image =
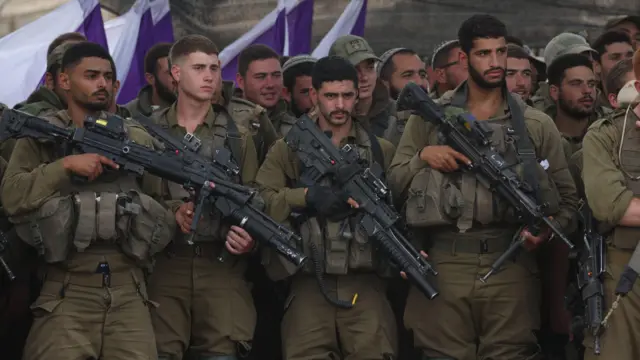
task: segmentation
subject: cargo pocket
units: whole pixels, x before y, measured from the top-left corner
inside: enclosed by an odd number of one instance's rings
[[[230,289],[234,294],[228,298],[230,311],[226,320],[227,326],[230,326],[229,338],[236,343],[239,354],[243,351],[248,353],[256,326],[256,312],[250,290],[249,284],[243,280],[236,280],[237,282],[235,289]]]
[[[30,308],[35,319],[43,317],[56,311],[61,311],[60,306],[65,299],[59,295],[63,292],[63,283],[55,282],[46,282],[45,280],[40,294],[34,303],[30,304]]]
[[[408,193],[408,198],[406,204],[406,216],[408,225],[416,227],[424,227],[454,224],[454,220],[460,216],[464,207],[464,201],[460,190],[451,179],[451,175],[444,175],[438,171],[429,168],[418,171],[411,183]]]

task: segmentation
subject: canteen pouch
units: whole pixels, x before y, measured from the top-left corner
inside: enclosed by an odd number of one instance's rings
[[[426,227],[444,225],[451,225],[455,224],[455,220],[461,216],[465,204],[460,190],[456,185],[453,176],[448,175],[446,176],[440,172],[430,168],[426,168],[419,171],[414,177],[409,188],[405,211],[408,225],[414,227]]]
[[[10,217],[10,221],[15,224],[16,232],[20,239],[36,249],[39,255],[44,257],[45,261],[50,264],[58,263],[66,260],[71,249],[76,221],[76,216],[73,196],[69,196],[55,197],[47,201],[37,210],[24,215]]]

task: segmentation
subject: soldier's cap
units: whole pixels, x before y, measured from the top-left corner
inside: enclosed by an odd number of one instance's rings
[[[354,66],[356,66],[363,61],[372,60],[381,61],[375,54],[373,50],[365,39],[361,37],[353,35],[346,35],[337,39],[332,45],[329,51],[329,56],[338,56],[346,59]]]
[[[630,15],[626,16],[618,16],[611,19],[606,22],[605,26],[605,30],[608,30],[612,28],[625,22],[630,22],[634,24],[640,29],[640,16],[633,15]]]
[[[439,53],[459,46],[459,40],[455,39],[457,40],[449,40],[445,41],[440,44],[435,48],[431,58],[431,65],[433,68],[435,61],[435,60]]]
[[[318,60],[316,58],[309,55],[304,54],[300,55],[294,56],[288,59],[283,65],[282,69],[283,73],[297,65],[305,63],[314,63]]]
[[[56,47],[47,58],[47,64],[46,69],[48,73],[52,66],[56,65],[61,66],[63,57],[67,49],[76,44],[77,43],[69,42],[68,43],[64,43]]]
[[[560,56],[568,54],[578,54],[589,51],[597,54],[597,52],[590,46],[585,38],[576,34],[566,32],[558,35],[549,41],[544,50],[544,62],[548,67],[551,63],[551,62]]]
[[[379,77],[383,67],[387,64],[392,57],[396,54],[403,51],[412,51],[411,49],[407,48],[399,47],[401,48],[396,48],[390,49],[383,53],[380,57],[380,62],[377,64],[376,69]]]
[[[634,53],[633,60],[633,68],[636,80],[640,81],[640,49],[639,49]]]

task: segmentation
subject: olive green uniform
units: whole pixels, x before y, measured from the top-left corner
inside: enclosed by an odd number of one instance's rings
[[[151,85],[145,85],[139,92],[137,97],[129,102],[124,106],[130,113],[133,118],[139,115],[150,117],[155,111],[159,111],[165,109],[171,105],[167,103],[159,104],[153,104],[152,99],[153,89]]]
[[[390,141],[394,146],[398,146],[403,133],[407,122],[409,118],[412,114],[412,111],[406,110],[402,111],[398,111],[394,102],[392,113],[390,117],[389,125],[387,129],[384,134],[384,138]]]
[[[382,265],[378,262],[371,245],[361,232],[352,228],[353,239],[346,238],[341,229],[343,222],[326,221],[324,236],[319,233],[320,225],[314,216],[298,225],[304,244],[296,244],[299,249],[310,255],[309,243],[327,244],[318,252],[324,254],[324,279],[330,296],[349,301],[356,292],[358,296],[354,307],[350,309],[338,308],[328,302],[321,293],[311,265],[306,265],[303,270],[292,277],[291,288],[281,329],[283,344],[283,357],[288,360],[319,359],[383,359],[387,356],[396,354],[396,327],[392,312],[385,295],[386,287],[385,280],[377,275],[381,272]],[[277,140],[259,171],[256,179],[267,206],[267,213],[277,221],[286,223],[293,209],[306,207],[304,188],[291,188],[300,178],[299,160],[296,154],[291,151],[283,140]],[[363,158],[372,161],[372,154],[370,138],[362,126],[355,122],[341,146],[347,143],[354,144]],[[289,263],[265,249],[264,261],[267,272],[273,280],[278,280],[296,272]],[[384,159],[384,168],[388,167],[394,151],[393,145],[383,139],[378,139]]]
[[[249,287],[243,276],[246,269],[246,257],[229,258],[224,263],[217,260],[223,249],[229,226],[221,222],[221,215],[215,211],[200,220],[193,247],[187,244],[187,235],[179,232],[165,253],[158,257],[154,271],[149,280],[150,298],[161,305],[151,313],[156,334],[158,352],[161,359],[182,359],[187,350],[197,359],[234,359],[238,350],[238,356],[244,355],[250,350],[256,319],[255,311]],[[197,127],[194,134],[202,143],[198,153],[207,158],[213,158],[215,149],[225,147],[229,123],[234,121],[223,108],[212,108],[202,124]],[[251,185],[258,169],[256,151],[251,137],[246,129],[238,126],[241,157],[237,162],[241,166],[242,183]],[[153,115],[155,122],[166,129],[178,139],[182,139],[187,132],[177,121],[175,105]],[[171,200],[169,204],[174,214],[188,195],[178,184],[168,183]]]
[[[624,129],[624,111],[616,116],[600,120],[592,125],[584,138],[583,149],[583,176],[586,198],[595,218],[600,222],[603,228],[612,229],[607,235],[607,272],[604,277],[605,295],[605,311],[612,307],[614,296],[614,290],[622,272],[629,261],[632,253],[638,243],[638,231],[634,228],[617,225],[625,214],[632,199],[640,195],[640,184],[637,178],[640,173],[640,139],[635,123],[639,118],[630,110]],[[587,335],[585,339],[585,359],[605,359],[628,360],[640,358],[640,350],[637,346],[640,341],[640,283],[637,282],[630,293],[620,301],[619,306],[613,312],[608,322],[608,326],[601,338],[601,353],[600,357],[593,355],[593,338]]]
[[[366,126],[378,137],[384,137],[393,117],[395,117],[395,110],[396,112],[395,102],[390,98],[388,89],[379,78],[372,95],[373,97],[372,103],[366,115],[354,115],[355,118],[362,124]]]
[[[159,196],[160,180],[146,175],[141,186],[136,177],[118,172],[105,172],[97,180],[79,185],[71,181],[70,173],[63,168],[63,160],[52,145],[27,138],[18,140],[2,183],[3,204],[21,239],[36,248],[45,262],[44,281],[40,295],[32,306],[34,320],[24,352],[24,359],[156,359],[154,336],[148,307],[152,304],[147,297],[142,267],[150,265],[150,257],[168,244],[174,229],[170,213],[157,201],[142,193],[141,187],[151,194]],[[140,144],[152,147],[152,138],[138,125],[126,120],[125,125],[130,139]],[[65,110],[47,119],[56,125],[68,127],[73,125]]]
[[[405,325],[414,332],[415,346],[421,349],[426,359],[533,359],[538,356],[537,341],[533,331],[539,328],[539,276],[534,254],[522,251],[513,262],[507,261],[500,272],[494,275],[484,284],[478,278],[488,272],[492,264],[511,242],[514,235],[518,233],[520,224],[504,201],[493,194],[477,181],[473,173],[441,173],[430,168],[418,155],[424,147],[439,144],[434,126],[414,114],[409,120],[392,164],[389,181],[392,192],[406,197],[407,223],[415,228],[419,248],[428,249],[430,260],[440,273],[434,280],[441,295],[430,301],[412,286],[404,315]],[[514,98],[524,112],[524,122],[538,159],[547,159],[549,167],[545,172],[539,164],[536,168],[542,198],[549,203],[549,211],[564,229],[572,225],[577,202],[574,185],[561,147],[561,137],[550,118]],[[513,164],[521,171],[511,125],[510,111],[506,103],[486,123],[493,131],[491,141],[508,163]],[[453,115],[466,109],[466,81],[455,90],[447,93],[437,101],[446,106],[445,113]]]
[[[280,100],[276,105],[276,107],[269,112],[268,117],[271,121],[276,131],[280,137],[286,136],[288,132],[292,127],[295,123],[297,119],[289,112],[288,105],[285,100]]]
[[[253,137],[253,141],[255,145],[258,156],[259,163],[263,162],[270,147],[279,137],[274,126],[268,117],[266,109],[245,99],[234,97],[227,103],[226,108],[238,125],[249,130]]]
[[[533,103],[533,107],[549,115],[551,118],[555,118],[557,109],[555,101],[551,98],[549,90],[550,86],[548,82],[541,82],[537,91],[534,96],[531,97],[531,102]],[[608,103],[604,104],[597,100],[594,114],[589,118],[589,123],[593,123],[595,121],[604,117],[612,111],[609,107]],[[598,90],[597,99],[600,99],[600,91]]]

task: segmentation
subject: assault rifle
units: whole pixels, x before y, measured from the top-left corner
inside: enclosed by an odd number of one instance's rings
[[[467,113],[459,115],[452,119],[447,119],[442,108],[438,105],[417,85],[410,82],[401,92],[397,101],[398,110],[413,110],[426,121],[431,122],[436,126],[439,132],[439,137],[455,150],[463,154],[471,161],[466,170],[473,172],[481,183],[488,189],[494,192],[513,207],[527,226],[528,231],[535,236],[541,232],[541,226],[545,225],[572,249],[574,246],[563,232],[555,221],[542,213],[547,204],[537,204],[528,193],[529,184],[520,180],[518,175],[492,146],[490,140],[492,130],[484,122],[475,120],[471,114]],[[511,258],[524,242],[523,236],[519,238],[492,265],[490,271],[484,276],[479,279],[484,282],[494,273],[498,271],[504,262]]]
[[[604,319],[604,292],[603,277],[606,271],[606,246],[603,236],[594,230],[594,222],[591,211],[585,201],[582,205],[580,216],[583,228],[584,249],[578,262],[579,266],[576,285],[580,293],[584,308],[584,317],[582,320],[582,324],[594,338],[594,354],[600,355],[600,336],[603,329],[602,323]]]
[[[205,204],[210,204],[218,210],[225,219],[246,229],[250,234],[276,251],[298,267],[306,261],[306,257],[288,244],[299,242],[300,238],[291,231],[278,223],[253,206],[251,202],[255,194],[252,189],[236,184],[228,180],[230,176],[239,172],[237,165],[232,161],[230,152],[225,149],[217,150],[213,161],[206,162],[188,150],[181,151],[176,149],[161,151],[148,148],[129,140],[124,128],[124,120],[113,115],[105,119],[87,117],[82,128],[65,129],[54,125],[43,119],[15,110],[4,110],[0,124],[0,142],[9,138],[22,138],[26,137],[55,142],[65,147],[68,153],[75,151],[82,153],[95,153],[105,156],[119,165],[119,171],[127,171],[141,176],[145,172],[182,185],[196,194],[195,201],[194,218],[190,232],[194,234]]]
[[[339,150],[308,115],[303,115],[296,122],[285,138],[286,143],[298,156],[304,167],[301,177],[301,183],[306,186],[316,184],[321,178],[328,176],[333,180],[333,184],[344,190],[347,196],[356,201],[359,205],[356,211],[360,224],[368,236],[380,250],[388,256],[393,263],[406,273],[408,279],[431,300],[439,293],[426,279],[427,273],[438,274],[431,266],[400,232],[396,227],[400,217],[396,211],[389,205],[389,191],[376,172],[381,173],[381,168],[377,171],[359,161],[358,151],[348,144]]]

